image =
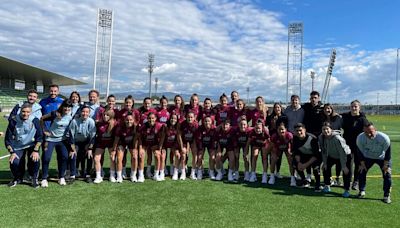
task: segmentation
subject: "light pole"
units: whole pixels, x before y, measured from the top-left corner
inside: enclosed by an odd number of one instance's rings
[[[310,74],[312,81],[312,91],[314,91],[314,86],[315,72],[313,71],[311,71]]]
[[[148,64],[149,80],[149,98],[151,99],[152,94],[151,90],[152,86],[151,87],[152,83],[152,75],[154,68],[154,54],[148,54],[148,58],[149,66]]]
[[[398,105],[398,99],[397,101],[398,97],[398,69],[399,65],[398,67],[399,63],[399,52],[400,48],[397,48],[397,52],[396,67],[396,84],[395,99],[395,105]]]

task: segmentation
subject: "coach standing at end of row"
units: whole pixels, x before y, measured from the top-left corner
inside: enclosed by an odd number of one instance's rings
[[[391,203],[390,194],[392,181],[391,180],[391,145],[389,137],[385,134],[377,130],[371,122],[367,122],[364,126],[364,132],[357,136],[357,147],[359,148],[360,164],[359,171],[360,169],[359,182],[359,198],[365,198],[366,176],[368,171],[374,164],[378,164],[382,172],[383,178],[383,184],[384,196],[383,201],[386,203]]]

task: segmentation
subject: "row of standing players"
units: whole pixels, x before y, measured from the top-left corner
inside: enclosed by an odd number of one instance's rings
[[[274,184],[279,172],[282,154],[286,154],[289,164],[291,178],[290,185],[296,187],[295,170],[301,178],[301,185],[309,186],[311,167],[315,178],[315,190],[320,191],[320,166],[322,160],[325,165],[324,172],[325,192],[330,190],[330,168],[336,163],[337,180],[342,170],[345,190],[344,196],[349,196],[352,162],[354,166],[353,190],[358,188],[360,156],[356,142],[357,136],[363,132],[363,127],[367,121],[365,117],[360,111],[360,102],[352,101],[350,112],[338,115],[330,104],[321,105],[318,92],[313,91],[310,95],[310,102],[300,106],[299,97],[294,94],[291,98],[291,105],[284,110],[280,104],[275,104],[270,115],[262,97],[257,97],[255,109],[248,109],[235,91],[231,93],[231,103],[224,93],[220,98],[220,104],[213,108],[210,99],[206,98],[200,107],[197,94],[192,94],[189,104],[185,105],[181,96],[177,95],[174,99],[174,106],[168,106],[167,98],[160,99],[160,107],[153,109],[150,98],[144,99],[142,108],[134,109],[134,99],[130,96],[126,97],[124,106],[121,110],[115,109],[115,96],[109,96],[105,107],[99,106],[97,101],[99,94],[94,90],[89,92],[89,102],[81,106],[80,95],[76,92],[71,93],[70,99],[64,101],[58,97],[58,86],[51,86],[49,97],[44,99],[37,106],[30,92],[26,103],[30,104],[31,114],[27,118],[23,103],[16,105],[9,118],[10,123],[6,133],[6,146],[12,154],[10,158],[14,179],[10,184],[15,186],[22,179],[25,162],[20,162],[28,154],[28,170],[34,185],[38,186],[37,182],[39,166],[38,152],[42,139],[39,134],[43,128],[44,141],[42,159],[42,187],[47,187],[48,169],[54,147],[57,153],[59,183],[65,186],[65,170],[70,169],[73,181],[80,165],[82,175],[91,183],[90,175],[94,158],[96,173],[95,183],[102,182],[102,167],[105,149],[110,152],[110,182],[123,182],[127,151],[131,153],[131,181],[144,182],[144,158],[147,157],[146,177],[152,177],[159,182],[165,179],[167,150],[170,150],[170,171],[173,180],[177,180],[180,172],[180,180],[187,178],[185,169],[188,155],[192,153],[192,167],[190,177],[194,179],[203,179],[203,159],[206,149],[209,154],[209,175],[211,179],[219,180],[223,178],[223,162],[229,160],[228,181],[239,180],[239,155],[242,150],[245,168],[244,181],[256,182],[256,168],[258,156],[261,152],[263,166],[262,183]],[[338,135],[335,130],[344,130],[343,148],[349,144],[349,149],[342,149],[347,156],[324,156],[324,142],[330,140],[322,140],[321,150],[315,135],[320,135],[323,128],[331,129],[330,134],[322,134],[320,138]],[[31,125],[35,125],[37,140],[26,148],[12,148],[19,132],[11,130],[26,120],[31,120]],[[43,115],[39,121],[33,119],[39,112]],[[154,173],[151,172],[153,154],[155,159]],[[271,174],[268,181],[267,169],[270,162]],[[308,176],[303,174],[306,169]],[[253,127],[247,127],[250,122]]]

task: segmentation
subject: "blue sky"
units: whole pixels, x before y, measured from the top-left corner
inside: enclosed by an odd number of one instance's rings
[[[310,70],[316,71],[317,76],[315,87],[322,91],[331,48],[337,48],[337,58],[331,81],[329,101],[348,103],[355,98],[364,103],[375,104],[378,92],[382,98],[380,102],[389,104],[395,100],[396,49],[400,46],[399,15],[396,11],[400,8],[399,1],[353,1],[281,0],[228,1],[220,0],[176,1],[152,0],[118,1],[21,0],[2,2],[0,6],[0,30],[0,55],[14,59],[86,82],[87,86],[62,88],[66,92],[76,89],[83,91],[90,88],[92,82],[97,8],[113,9],[115,13],[112,70],[111,93],[122,91],[148,91],[148,76],[145,69],[147,62],[147,53],[155,53],[155,67],[154,76],[159,78],[159,91],[221,95],[237,89],[246,98],[246,88],[251,87],[250,97],[263,96],[270,100],[285,101],[286,89],[287,26],[290,21],[304,21],[303,76],[302,101],[308,101],[307,94],[311,88]]]

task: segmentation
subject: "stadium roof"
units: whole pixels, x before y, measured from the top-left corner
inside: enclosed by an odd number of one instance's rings
[[[45,70],[26,64],[0,56],[0,76],[3,78],[9,78],[21,80],[28,82],[29,81],[34,81],[38,82],[38,85],[45,85],[56,84],[61,86],[74,85],[82,85],[86,83],[52,72]]]

